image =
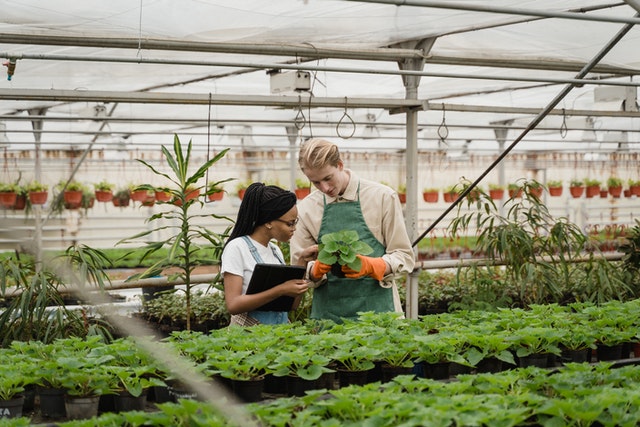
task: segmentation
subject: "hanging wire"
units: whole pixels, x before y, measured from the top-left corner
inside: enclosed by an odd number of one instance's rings
[[[208,104],[207,127],[207,146],[206,163],[208,163],[210,159],[211,132],[211,116],[212,98],[212,94],[213,93],[209,92]],[[207,192],[209,185],[209,169],[207,167],[205,175],[205,196]],[[208,197],[205,197],[205,203],[209,203]]]
[[[563,119],[560,129],[560,135],[563,139],[566,137],[567,133],[567,127],[565,110],[564,108],[562,109],[563,115],[562,113]]]
[[[442,121],[437,130],[437,133],[440,139],[440,143],[444,144],[445,146],[447,145],[446,140],[449,134],[449,132],[448,128],[446,124],[445,111],[445,107],[443,104],[443,110]]]
[[[299,96],[298,110],[294,120],[294,125],[298,131],[301,131],[305,126],[306,122],[306,118],[303,111],[302,106],[301,94]]]
[[[336,125],[336,132],[338,136],[344,139],[348,139],[352,137],[355,133],[356,129],[356,125],[354,121],[350,115],[348,113],[348,101],[346,96],[345,98],[345,103],[344,112],[342,116]],[[340,128],[345,118],[352,124],[351,133],[347,136],[343,136],[340,132]]]

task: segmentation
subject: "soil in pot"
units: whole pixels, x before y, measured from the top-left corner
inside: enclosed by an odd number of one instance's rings
[[[332,274],[337,277],[342,278],[346,277],[345,276],[345,274],[342,270],[342,265],[341,265],[337,263],[331,265],[331,274]]]

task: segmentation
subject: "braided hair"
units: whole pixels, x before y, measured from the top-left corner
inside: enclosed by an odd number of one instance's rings
[[[296,202],[296,197],[294,193],[273,185],[266,185],[260,182],[256,182],[251,184],[247,189],[241,203],[235,224],[227,242],[244,235],[250,235],[254,231],[256,227],[278,218],[295,206]]]

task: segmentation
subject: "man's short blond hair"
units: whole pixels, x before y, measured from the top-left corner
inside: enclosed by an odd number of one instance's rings
[[[320,169],[329,166],[338,166],[338,164],[342,162],[337,145],[327,140],[319,138],[310,138],[301,144],[298,161],[301,169],[304,171],[306,169]]]

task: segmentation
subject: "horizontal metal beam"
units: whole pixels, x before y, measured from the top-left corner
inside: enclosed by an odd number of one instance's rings
[[[633,87],[640,87],[640,82],[626,81],[611,81],[605,80],[608,78],[640,74],[640,69],[624,69],[616,67],[605,67],[609,69],[615,69],[614,76],[599,77],[590,79],[561,78],[540,76],[489,75],[474,73],[462,73],[440,72],[408,70],[395,70],[351,67],[337,67],[313,65],[308,63],[302,64],[259,63],[220,61],[201,61],[159,58],[145,58],[97,56],[89,56],[0,52],[0,57],[15,59],[88,62],[126,63],[139,64],[183,65],[213,67],[235,67],[245,69],[266,70],[273,69],[349,73],[373,75],[393,75],[488,80],[561,84],[591,85]],[[510,67],[510,61],[503,58],[499,60],[483,60],[481,66]],[[455,65],[473,66],[473,61],[464,64],[464,59],[460,58],[461,62]],[[547,70],[544,66],[545,61],[536,61],[540,69]],[[573,67],[580,69],[579,64],[574,63]],[[475,64],[480,66],[480,60]]]
[[[315,47],[310,45],[237,43],[204,42],[161,39],[118,38],[106,37],[68,36],[60,36],[45,34],[28,34],[0,33],[0,41],[4,44],[20,44],[93,47],[122,49],[172,51],[218,53],[287,56],[295,57],[299,59],[308,58],[335,58],[360,60],[397,61],[401,59],[417,59],[425,55],[421,50],[390,48],[360,48],[355,49]]]
[[[609,15],[591,14],[586,14],[581,12],[567,11],[557,11],[538,9],[507,7],[495,5],[491,2],[487,2],[483,4],[464,2],[428,0],[344,0],[353,2],[364,3],[383,4],[401,6],[406,6],[455,10],[486,13],[548,18],[615,23],[632,24],[640,24],[640,18],[623,18]],[[618,5],[612,3],[612,7]]]
[[[253,95],[228,95],[210,94],[143,92],[104,91],[85,91],[42,89],[0,89],[0,100],[40,101],[51,102],[93,102],[116,103],[161,104],[203,105],[216,105],[257,106],[287,108],[323,108],[370,108],[389,109],[398,108],[423,109],[425,105],[421,100],[394,99],[386,98],[310,97]]]
[[[84,91],[41,89],[0,89],[0,100],[40,101],[49,102],[93,102],[116,103],[153,104],[212,105],[257,106],[284,108],[352,108],[369,108],[388,109],[392,113],[408,109],[465,112],[530,115],[539,114],[540,108],[510,107],[429,102],[425,100],[380,98],[363,98],[311,97],[252,95],[229,95],[180,93],[101,91]],[[553,109],[548,114],[555,115],[605,117],[640,117],[640,112],[605,110]]]

